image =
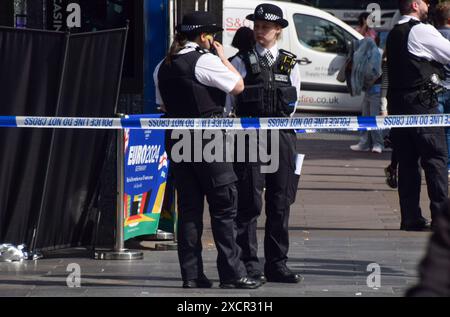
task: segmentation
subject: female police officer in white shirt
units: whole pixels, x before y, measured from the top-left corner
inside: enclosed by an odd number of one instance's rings
[[[178,225],[178,251],[184,288],[209,288],[213,285],[206,277],[203,271],[202,250],[201,240],[203,227],[204,196],[209,202],[212,230],[218,253],[217,264],[222,288],[238,288],[253,289],[259,287],[261,283],[247,277],[246,269],[240,259],[241,251],[236,242],[236,230],[235,219],[237,211],[237,201],[236,178],[231,163],[215,162],[210,163],[189,161],[176,162],[170,153],[171,163],[178,195],[179,214]],[[176,38],[167,57],[157,67],[154,74],[156,88],[157,102],[170,118],[200,118],[223,117],[225,93],[236,94],[241,93],[244,87],[242,78],[225,57],[222,46],[213,40],[213,34],[224,30],[217,26],[212,15],[206,12],[195,12],[184,17],[182,25],[178,25]],[[171,139],[169,130],[167,138],[169,153],[176,141]],[[208,51],[212,45],[217,52],[218,57]]]
[[[248,161],[235,164],[235,170],[239,179],[238,184],[239,195],[238,208],[238,243],[242,249],[242,258],[246,266],[248,275],[264,283],[266,279],[271,282],[298,283],[303,278],[289,269],[286,264],[288,258],[289,238],[288,227],[290,207],[295,201],[299,177],[296,173],[296,133],[292,130],[280,130],[279,135],[279,152],[270,154],[279,156],[279,168],[275,173],[262,174],[261,164]],[[300,90],[300,82],[299,67],[293,54],[278,48],[277,41],[281,35],[282,29],[288,26],[288,21],[284,19],[282,10],[277,6],[270,4],[262,4],[256,7],[254,14],[246,18],[255,22],[254,30],[256,43],[255,49],[243,54],[239,54],[231,62],[244,78],[245,88],[244,92],[235,98],[228,98],[228,102],[234,103],[235,114],[239,117],[288,117],[294,114]],[[265,262],[264,275],[257,256],[258,243],[256,233],[257,219],[261,212],[264,187],[265,187],[266,219],[264,247]]]

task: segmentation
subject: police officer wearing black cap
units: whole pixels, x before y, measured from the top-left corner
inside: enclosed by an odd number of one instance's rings
[[[450,42],[446,39],[432,26],[426,23],[428,12],[429,1],[421,0],[398,0],[400,12],[403,15],[398,23],[389,34],[386,45],[389,79],[388,101],[390,115],[401,115],[439,114],[437,96],[439,89],[439,82],[443,76],[443,65],[450,63]],[[428,229],[429,225],[427,220],[423,217],[420,206],[421,174],[419,167],[419,162],[425,173],[428,191],[432,219],[434,223],[445,208],[448,194],[447,155],[447,146],[444,128],[428,127],[406,128],[393,129],[391,133],[393,143],[398,155],[399,164],[398,187],[401,211],[401,230],[412,231],[418,231]]]
[[[241,251],[236,242],[236,228],[235,219],[237,211],[237,202],[236,177],[231,163],[214,162],[210,163],[189,161],[175,162],[171,150],[176,141],[171,139],[171,131],[168,131],[167,143],[178,196],[179,213],[178,226],[178,252],[184,288],[209,288],[213,285],[204,273],[202,257],[202,241],[204,198],[206,196],[210,209],[212,231],[218,253],[217,264],[222,288],[234,288],[253,289],[262,286],[260,282],[247,277],[245,267],[240,258]],[[224,30],[216,24],[214,16],[206,12],[194,12],[183,17],[182,24],[178,26],[175,40],[168,55],[157,67],[154,73],[156,88],[157,102],[170,118],[199,118],[222,117],[224,112],[225,93],[236,94],[241,93],[244,87],[242,78],[225,57],[222,45],[212,39],[214,34]],[[210,49],[217,50],[217,56],[210,53]]]
[[[280,156],[280,165],[276,173],[262,174],[260,163],[253,163],[248,160],[244,163],[235,163],[235,170],[239,179],[238,186],[239,195],[238,210],[238,242],[242,249],[242,258],[245,263],[249,276],[264,282],[297,283],[303,280],[301,276],[291,271],[287,266],[289,239],[288,227],[290,207],[295,201],[299,178],[296,174],[296,133],[291,130],[280,130],[279,135],[279,153],[272,153]],[[246,18],[255,22],[254,29],[256,45],[252,50],[239,54],[231,62],[243,77],[246,88],[243,93],[234,98],[227,98],[237,117],[288,117],[294,114],[300,88],[300,77],[295,55],[287,51],[278,49],[277,41],[289,23],[284,19],[282,10],[277,6],[270,4],[260,4],[256,8],[254,13]],[[265,258],[264,273],[258,259],[257,253],[258,247],[256,230],[258,217],[261,213],[264,186],[266,190],[265,197],[267,218],[265,228],[264,251]]]

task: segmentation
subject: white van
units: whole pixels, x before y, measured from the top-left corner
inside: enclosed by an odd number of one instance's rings
[[[223,24],[225,30],[223,40],[226,54],[231,58],[237,51],[230,45],[237,29],[243,26],[253,27],[253,23],[245,18],[253,12],[256,6],[262,3],[272,3],[282,8],[285,17],[289,22],[289,27],[284,29],[282,38],[279,43],[281,47],[296,54],[300,65],[302,86],[299,98],[299,110],[315,110],[360,113],[363,96],[351,97],[346,85],[337,81],[336,77],[347,56],[347,43],[355,39],[363,39],[361,35],[351,27],[328,13],[324,11],[307,6],[286,2],[242,0],[223,0],[224,7]]]

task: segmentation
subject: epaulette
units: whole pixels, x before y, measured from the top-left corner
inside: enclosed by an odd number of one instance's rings
[[[196,51],[200,53],[201,54],[205,54],[210,53],[210,51],[202,48],[200,47],[196,47]]]
[[[294,54],[285,50],[281,49],[279,51],[280,55],[279,59],[280,61],[279,68],[280,66],[280,71],[289,75],[292,71],[297,63],[297,56]]]
[[[298,58],[297,57],[296,55],[290,52],[283,49],[281,49],[279,50],[280,54],[281,54],[285,55],[294,59]]]

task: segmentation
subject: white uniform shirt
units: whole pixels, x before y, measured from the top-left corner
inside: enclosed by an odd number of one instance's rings
[[[198,61],[195,68],[195,75],[197,80],[204,85],[217,88],[228,94],[235,88],[240,79],[238,75],[229,70],[222,62],[218,56],[211,54],[203,54]],[[159,105],[164,106],[159,87],[158,75],[161,65],[164,61],[164,60],[159,63],[155,69],[153,76],[156,92],[156,103]],[[192,42],[188,42],[184,49],[181,50],[178,55],[186,54],[195,51],[199,44]]]
[[[300,73],[299,66],[300,65],[296,64],[293,69],[290,76],[292,86],[296,87],[298,99],[300,96],[300,84],[301,86],[300,77]],[[277,61],[279,54],[279,49],[277,44],[271,48],[267,49],[256,43],[256,50],[259,56],[264,56],[269,49],[273,56]],[[232,60],[232,64],[245,80],[247,73],[244,61],[238,56]],[[235,106],[236,101],[234,96],[228,95],[226,103],[226,112],[230,113]],[[294,110],[297,106],[299,102],[297,101]],[[294,111],[291,115],[295,115],[295,109]]]
[[[441,33],[436,28],[431,25],[423,23],[420,23],[413,27],[409,35],[408,46],[408,51],[415,56],[423,58],[429,61],[436,61],[444,65],[449,64],[450,62],[450,41],[443,37]],[[405,15],[399,20],[398,24],[403,24],[408,22],[412,19],[419,21],[416,17]]]

